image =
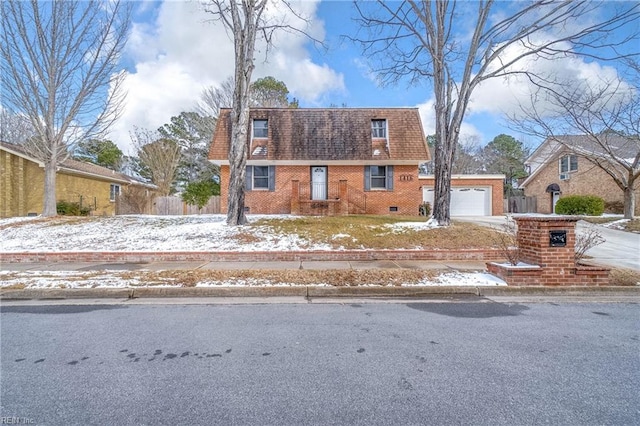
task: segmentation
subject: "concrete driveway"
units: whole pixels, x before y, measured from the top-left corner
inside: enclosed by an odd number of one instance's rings
[[[596,264],[605,266],[640,270],[640,234],[633,233],[610,229],[602,226],[596,225],[583,221],[578,221],[576,229],[578,234],[592,227],[596,228],[605,241],[604,243],[591,249],[586,253],[590,258],[585,260],[591,264]],[[506,216],[467,216],[463,217],[452,217],[453,220],[471,222],[481,225],[498,227],[506,221]]]

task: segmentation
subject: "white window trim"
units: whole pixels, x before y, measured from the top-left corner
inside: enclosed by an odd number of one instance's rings
[[[250,167],[252,167],[252,171],[251,182],[252,191],[269,191],[269,171],[268,166],[260,166],[254,165]],[[266,179],[267,185],[266,187],[256,187],[255,183],[256,181],[256,176],[255,171],[256,167],[265,167],[267,170],[267,175],[258,177],[260,179]]]
[[[566,174],[573,173],[578,171],[578,156],[574,154],[567,154],[560,157],[558,165],[560,174]],[[576,158],[575,165],[575,169],[571,169],[571,157],[575,157]],[[567,166],[567,170],[565,171],[562,170],[563,162],[566,158]]]
[[[379,167],[384,167],[385,171],[384,176],[376,176],[374,177],[372,173],[370,174],[369,179],[369,183],[370,191],[387,191],[387,184],[388,168],[385,164],[385,166],[376,166]],[[374,188],[373,183],[374,179],[384,179],[384,183],[383,186],[375,186]]]
[[[387,139],[388,137],[388,120],[386,119],[372,119],[371,122],[371,130],[372,138],[375,139]],[[373,136],[374,130],[373,132],[374,128],[373,124],[377,121],[383,121],[384,123],[384,136],[380,137],[381,136]]]
[[[265,140],[263,139],[268,139],[268,130],[269,128],[268,119],[253,119],[251,122],[251,139],[260,139]],[[263,136],[257,137],[255,135],[255,128],[254,126],[256,121],[263,121],[267,122],[267,136]]]
[[[115,202],[119,196],[121,192],[121,186],[118,184],[110,184],[110,197],[109,195],[110,202]],[[118,189],[114,191],[114,188],[116,188]]]

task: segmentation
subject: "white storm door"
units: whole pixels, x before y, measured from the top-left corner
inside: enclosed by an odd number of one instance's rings
[[[312,172],[312,200],[327,200],[327,167],[315,166],[311,168]]]
[[[560,192],[553,192],[552,195],[552,213],[556,213],[556,205],[558,201],[560,198]]]

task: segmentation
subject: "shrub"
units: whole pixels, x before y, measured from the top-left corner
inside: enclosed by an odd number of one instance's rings
[[[57,212],[58,215],[73,216],[89,216],[91,209],[87,207],[80,206],[80,204],[76,202],[59,201],[56,206]]]
[[[423,202],[419,207],[419,212],[420,216],[430,217],[431,213],[431,206],[429,202]]]
[[[189,183],[182,194],[183,201],[190,205],[197,205],[199,209],[202,209],[208,202],[212,196],[221,194],[219,184],[212,181],[199,181]]]
[[[600,216],[604,213],[604,201],[602,198],[595,196],[586,196],[577,195],[573,196],[561,197],[556,204],[556,213],[568,215],[577,215]]]

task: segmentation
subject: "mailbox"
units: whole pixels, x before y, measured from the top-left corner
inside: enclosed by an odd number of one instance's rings
[[[567,243],[567,230],[553,230],[549,232],[549,237],[550,247],[565,247]]]

